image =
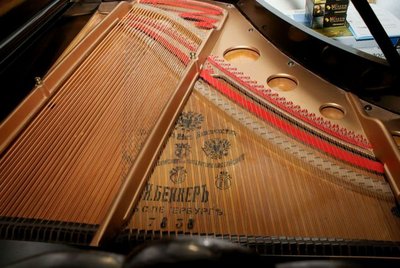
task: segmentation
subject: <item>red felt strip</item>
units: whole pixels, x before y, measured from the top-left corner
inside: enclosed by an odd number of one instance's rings
[[[176,1],[170,0],[142,0],[141,3],[157,5],[163,5],[177,7],[187,9],[196,10],[191,12],[185,12],[179,13],[179,16],[185,19],[188,19],[196,21],[195,25],[200,28],[211,29],[217,27],[214,25],[217,21],[217,20],[207,17],[209,15],[220,15],[223,13],[223,9],[213,5],[206,3],[187,0]]]
[[[310,134],[297,128],[261,107],[261,106],[249,101],[239,93],[234,91],[229,87],[222,83],[217,79],[212,76],[210,70],[203,70],[201,73],[201,77],[223,94],[247,110],[270,123],[285,133],[306,144],[315,148],[336,158],[362,168],[368,170],[383,174],[384,172],[384,168],[382,163],[351,153],[343,149],[333,145],[328,142]]]
[[[198,49],[188,42],[188,41],[178,34],[176,30],[172,29],[169,27],[162,26],[161,24],[154,21],[143,18],[134,18],[134,23],[143,23],[148,26],[150,26],[158,30],[163,32],[171,37],[176,40],[185,47],[189,49],[191,51],[195,51]]]
[[[368,149],[372,148],[370,144],[366,142],[362,142],[351,137],[345,135],[340,132],[337,132],[330,128],[325,127],[312,120],[308,117],[301,114],[289,108],[273,98],[259,90],[258,90],[253,86],[246,82],[241,79],[234,74],[224,68],[210,57],[209,56],[208,61],[210,63],[221,71],[226,75],[231,78],[235,81],[239,83],[247,89],[253,92],[262,98],[267,100],[275,105],[281,109],[285,111],[307,123],[325,132],[330,135],[340,139],[354,145],[358,146],[362,148]]]
[[[190,58],[184,53],[181,50],[174,46],[163,37],[161,35],[147,27],[146,25],[141,23],[134,22],[130,24],[130,25],[136,29],[137,29],[150,36],[165,47],[168,50],[173,54],[185,65],[186,65],[190,62]]]

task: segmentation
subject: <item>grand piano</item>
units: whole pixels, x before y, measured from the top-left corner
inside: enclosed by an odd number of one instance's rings
[[[3,264],[24,266],[62,264],[70,258],[70,265],[118,267],[125,265],[144,267],[188,263],[281,265],[289,261],[296,265],[330,265],[397,266],[400,253],[400,76],[400,57],[371,11],[366,0],[352,1],[368,24],[386,59],[376,57],[338,43],[288,18],[266,1],[200,1],[142,0],[138,1],[38,1],[32,6],[27,5],[33,1],[9,1],[15,6],[1,8],[3,23],[15,20],[15,12],[29,11],[29,20],[14,22],[1,36],[2,118],[0,129],[0,234]]]

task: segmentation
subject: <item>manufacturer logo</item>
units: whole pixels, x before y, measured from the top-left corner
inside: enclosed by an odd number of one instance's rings
[[[169,173],[170,177],[170,179],[174,184],[178,184],[183,182],[185,181],[187,176],[187,172],[185,168],[181,166],[177,166],[177,167],[172,168]]]
[[[202,148],[205,153],[209,158],[217,160],[217,159],[221,159],[225,156],[227,156],[231,146],[230,142],[226,139],[223,139],[218,138],[214,139],[210,139],[205,141],[203,146]]]
[[[229,189],[231,186],[231,177],[228,172],[224,171],[221,171],[216,177],[215,184],[218,189],[223,190]]]
[[[179,118],[178,119],[176,127],[181,130],[191,131],[202,128],[201,127],[201,125],[204,120],[204,116],[201,114],[193,112],[189,111],[191,112],[182,112]]]
[[[189,144],[187,143],[179,143],[175,144],[175,149],[174,153],[177,158],[184,158],[188,156],[190,152],[190,148],[191,148]]]

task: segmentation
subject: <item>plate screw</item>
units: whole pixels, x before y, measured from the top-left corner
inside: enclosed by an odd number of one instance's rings
[[[372,106],[370,105],[365,105],[364,108],[365,111],[371,111],[372,110]]]

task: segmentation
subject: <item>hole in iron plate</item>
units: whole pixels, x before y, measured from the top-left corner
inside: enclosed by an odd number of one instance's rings
[[[239,46],[227,49],[224,53],[224,57],[227,61],[232,62],[244,61],[248,61],[252,62],[257,60],[260,56],[260,53],[256,48],[244,46]]]
[[[339,120],[343,119],[345,115],[345,111],[344,108],[337,104],[331,103],[329,104],[325,104],[320,107],[320,113],[325,117],[329,119],[335,120]]]
[[[267,85],[271,88],[275,90],[282,91],[290,91],[294,89],[298,86],[298,84],[297,80],[293,77],[288,75],[282,74],[278,75],[276,75],[270,76],[267,80]]]

